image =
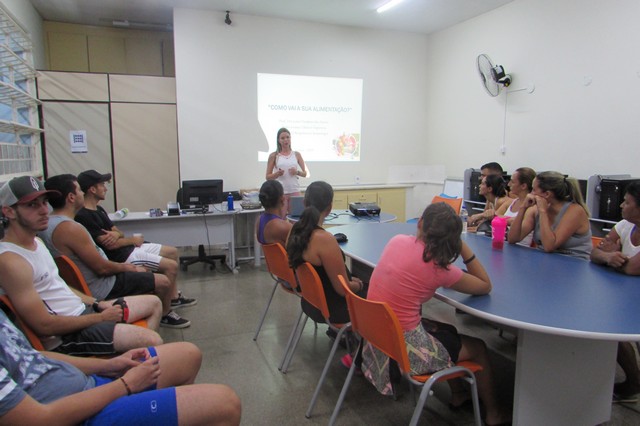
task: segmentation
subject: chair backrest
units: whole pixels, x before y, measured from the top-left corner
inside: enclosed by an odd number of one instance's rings
[[[93,296],[81,272],[75,263],[68,257],[64,255],[61,255],[54,258],[55,261],[58,268],[60,277],[67,283],[67,285],[89,296]]]
[[[352,329],[367,341],[397,362],[401,372],[410,373],[410,366],[403,332],[396,315],[387,303],[366,300],[354,294],[349,288],[345,279],[340,275],[340,282],[344,290],[350,317]]]
[[[592,241],[592,247],[594,248],[598,247],[598,246],[603,239],[602,237],[597,237],[593,236],[591,237]]]
[[[15,320],[16,324],[27,338],[35,350],[44,351],[44,347],[42,343],[36,334],[26,323],[20,316],[12,304],[10,300],[6,295],[0,296],[0,300],[11,312],[15,316]]]
[[[461,198],[447,198],[436,195],[432,199],[431,203],[443,202],[447,204],[453,208],[456,213],[456,214],[460,214],[463,199]]]
[[[298,287],[293,269],[289,265],[289,260],[285,248],[279,243],[275,243],[269,244],[262,245],[262,248],[269,272],[278,279],[287,282],[293,290]]]
[[[306,262],[296,268],[295,271],[302,293],[302,297],[321,312],[324,318],[328,321],[330,314],[323,286],[320,278],[316,271],[310,263]]]

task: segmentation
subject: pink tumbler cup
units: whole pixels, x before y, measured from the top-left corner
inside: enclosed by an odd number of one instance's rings
[[[492,232],[492,247],[495,249],[502,249],[504,245],[507,223],[507,217],[501,217],[495,216],[491,222]]]

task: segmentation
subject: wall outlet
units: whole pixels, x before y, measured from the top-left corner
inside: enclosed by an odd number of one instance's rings
[[[355,182],[356,184],[360,184],[360,178],[359,176],[355,176]]]

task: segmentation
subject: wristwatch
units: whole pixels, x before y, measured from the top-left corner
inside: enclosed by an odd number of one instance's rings
[[[100,307],[99,309],[99,305],[98,301],[94,301],[92,305],[91,305],[93,310],[97,313],[100,313],[101,311]]]

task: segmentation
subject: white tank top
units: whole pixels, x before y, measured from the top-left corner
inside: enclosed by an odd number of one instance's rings
[[[35,238],[37,245],[36,251],[28,250],[15,244],[6,242],[0,242],[0,254],[7,252],[12,252],[17,254],[24,258],[31,266],[33,271],[33,280],[35,289],[41,298],[45,303],[47,309],[51,314],[67,316],[79,316],[84,312],[85,306],[81,299],[69,289],[67,285],[59,276],[57,267],[51,255],[43,243],[39,238]],[[43,344],[47,350],[54,348],[60,344],[59,338],[42,339]],[[5,290],[0,290],[3,295]]]
[[[278,153],[276,156],[275,166],[272,173],[281,169],[285,172],[283,175],[278,177],[277,180],[283,185],[284,194],[290,194],[300,192],[300,187],[297,175],[290,175],[288,170],[292,167],[299,168],[295,151],[293,151],[287,156]]]

